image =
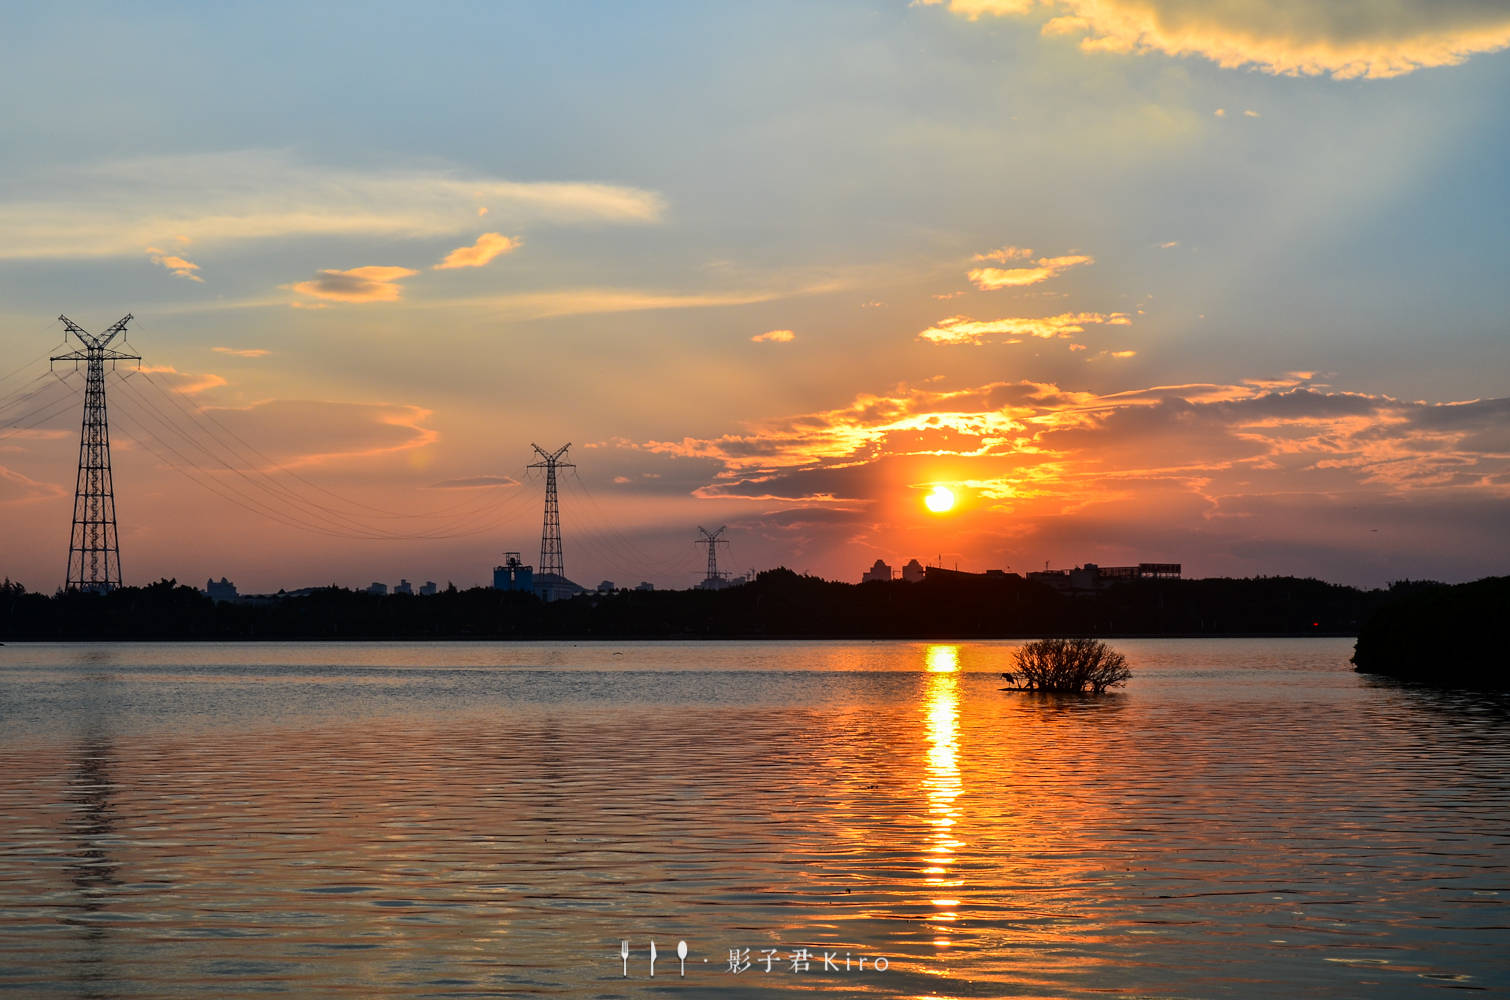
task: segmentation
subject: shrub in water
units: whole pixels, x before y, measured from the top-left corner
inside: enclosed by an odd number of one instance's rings
[[[1075,639],[1044,639],[1028,643],[1015,652],[1014,671],[1002,675],[1023,690],[1051,692],[1082,693],[1088,688],[1092,694],[1099,694],[1108,688],[1125,683],[1132,676],[1124,657],[1099,640],[1079,638]]]

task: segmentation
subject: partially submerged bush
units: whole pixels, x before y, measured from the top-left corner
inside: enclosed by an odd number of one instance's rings
[[[1044,639],[1028,643],[1015,652],[1014,671],[1002,675],[1023,690],[1068,693],[1082,693],[1088,688],[1092,694],[1099,694],[1108,688],[1125,683],[1132,676],[1124,656],[1113,650],[1100,640],[1079,638],[1075,639]]]

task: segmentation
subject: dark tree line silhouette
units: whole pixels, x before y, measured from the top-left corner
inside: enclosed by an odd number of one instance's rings
[[[144,587],[124,587],[103,595],[80,593],[36,594],[8,580],[0,591],[0,640],[128,639],[593,638],[1036,638],[1046,636],[1234,635],[1353,635],[1372,612],[1398,598],[1396,591],[1365,591],[1311,579],[1280,577],[1134,582],[1078,596],[1012,575],[934,574],[922,582],[836,583],[779,569],[761,573],[751,583],[718,591],[622,591],[545,604],[530,595],[480,588],[445,591],[432,596],[376,595],[333,587],[304,596],[220,604],[194,589],[166,579]]]

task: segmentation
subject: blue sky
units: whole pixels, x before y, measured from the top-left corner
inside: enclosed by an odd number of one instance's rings
[[[566,540],[570,575],[680,586],[697,577],[696,524],[730,522],[736,566],[786,565],[847,579],[875,559],[946,556],[969,568],[1170,559],[1200,574],[1300,571],[1354,583],[1503,571],[1507,448],[1494,434],[1510,364],[1506,293],[1510,13],[1500,3],[1234,3],[1212,9],[1175,0],[956,0],[946,4],[255,6],[40,7],[11,13],[0,78],[9,94],[0,163],[0,339],[15,366],[56,344],[58,311],[96,329],[131,311],[133,340],[185,420],[221,421],[266,454],[229,461],[298,505],[311,499],[289,470],[360,505],[380,498],[414,516],[409,534],[436,533],[452,509],[504,510],[471,536],[429,541],[338,538],[271,522],[209,490],[225,467],[180,468],[147,417],[116,435],[124,563],[130,577],[229,575],[254,588],[406,577],[481,582],[499,551],[538,544],[538,485],[438,486],[522,476],[530,445],[572,442],[594,527]],[[48,587],[65,545],[78,413],[0,439],[13,578]],[[921,495],[947,482],[962,502],[943,518],[922,510]],[[988,386],[1040,386],[1007,406]],[[475,266],[436,267],[464,247]],[[919,336],[971,329],[973,343]],[[129,387],[111,405],[131,421]],[[0,403],[31,375],[0,383]]]

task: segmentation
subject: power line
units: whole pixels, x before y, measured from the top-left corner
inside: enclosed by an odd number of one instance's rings
[[[337,493],[309,480],[261,451],[215,417],[208,407],[191,407],[182,400],[182,394],[166,388],[148,376],[146,382],[167,399],[214,439],[218,445],[260,473],[268,475],[255,461],[248,461],[248,452],[270,467],[311,488],[343,504],[368,511],[368,516],[401,519],[416,519],[448,515],[461,509],[465,503],[426,512],[395,512],[371,505]],[[245,453],[215,432],[217,428],[247,451]],[[202,422],[207,420],[213,427]]]

